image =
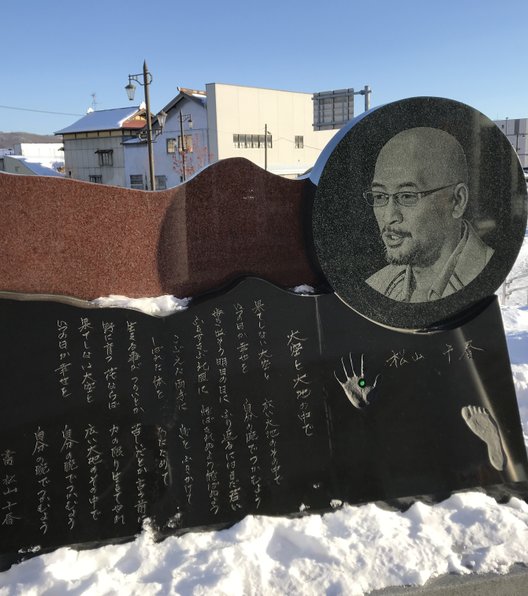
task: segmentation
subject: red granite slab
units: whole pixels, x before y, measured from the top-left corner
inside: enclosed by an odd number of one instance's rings
[[[120,294],[132,297],[157,295],[168,293],[180,296],[193,295],[216,288],[244,274],[252,274],[286,287],[320,280],[307,255],[303,224],[314,190],[310,182],[288,180],[266,172],[245,159],[235,158],[217,162],[183,185],[169,190],[156,192],[138,191],[65,179],[0,174],[0,290],[33,293],[52,293],[88,299],[109,294]]]

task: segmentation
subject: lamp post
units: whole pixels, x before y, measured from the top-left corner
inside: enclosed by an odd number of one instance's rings
[[[183,124],[186,120],[190,129],[193,127],[192,116],[189,114],[183,114],[180,110],[179,114],[180,128],[180,142],[182,161],[182,182],[186,181],[185,156],[186,152],[185,139],[183,132]]]
[[[147,126],[146,135],[148,154],[149,167],[150,189],[154,191],[156,188],[154,169],[153,142],[153,133],[154,131],[154,139],[161,133],[164,126],[167,115],[165,112],[161,111],[157,116],[159,127],[153,131],[152,127],[150,104],[149,87],[152,81],[152,76],[147,67],[146,61],[144,61],[142,73],[128,75],[129,82],[125,87],[129,100],[133,102],[136,86],[132,84],[132,81],[136,82],[144,87]],[[144,138],[141,133],[138,137]]]

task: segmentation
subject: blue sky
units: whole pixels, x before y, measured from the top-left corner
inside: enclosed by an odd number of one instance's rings
[[[93,0],[81,3],[73,0],[37,1],[9,2],[2,10],[2,75],[0,106],[84,115],[96,92],[97,110],[129,105],[124,89],[130,73],[139,73],[145,58],[154,78],[151,88],[152,110],[157,111],[177,94],[177,86],[204,89],[207,82],[218,82],[310,92],[371,85],[373,106],[406,97],[432,95],[456,99],[477,108],[492,119],[528,117],[528,78],[526,74],[528,0],[337,0],[333,2],[289,0],[252,1],[224,0],[179,3],[172,0],[137,1]],[[76,121],[76,115],[54,115],[0,107],[0,130],[51,133]],[[357,112],[362,110],[362,98],[357,98]]]

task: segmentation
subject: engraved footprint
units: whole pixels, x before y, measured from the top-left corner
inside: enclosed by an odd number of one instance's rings
[[[469,405],[462,408],[461,413],[464,420],[473,433],[486,443],[488,450],[488,455],[491,465],[496,469],[500,471],[504,469],[505,459],[498,427],[490,413],[484,407],[473,406]]]

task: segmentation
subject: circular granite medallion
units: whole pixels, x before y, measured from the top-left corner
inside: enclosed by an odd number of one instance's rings
[[[338,296],[353,309],[375,322],[401,329],[431,329],[449,324],[482,299],[493,294],[507,276],[521,247],[526,227],[526,182],[517,155],[507,138],[493,122],[475,109],[455,101],[439,98],[422,97],[407,99],[380,107],[352,121],[339,134],[341,139],[326,159],[315,197],[312,222],[316,252],[322,271]]]

